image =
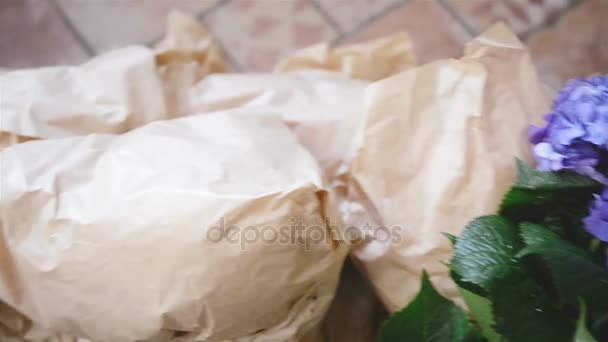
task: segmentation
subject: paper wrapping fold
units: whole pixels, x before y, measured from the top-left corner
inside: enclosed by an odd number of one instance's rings
[[[330,239],[312,240],[315,235],[303,234],[295,243],[272,238],[260,232],[294,235],[281,227],[294,225],[296,218],[306,226],[317,225],[326,232],[325,217],[332,213],[317,163],[278,118],[267,116],[250,116],[231,113],[213,114],[156,122],[122,135],[100,135],[29,142],[9,147],[0,152],[2,191],[0,195],[0,299],[33,321],[33,327],[25,332],[25,337],[36,340],[53,331],[98,341],[167,341],[178,336],[184,341],[296,341],[315,329],[333,298],[346,248]],[[246,243],[242,235],[248,227],[255,227],[258,234],[254,242]],[[223,238],[218,233],[223,221],[225,229]],[[0,322],[6,328],[16,324]]]
[[[176,117],[191,114],[187,106],[189,89],[197,82],[207,75],[225,72],[229,69],[220,48],[216,45],[211,36],[208,35],[196,19],[177,11],[169,13],[166,37],[156,46],[156,59],[159,74],[162,80],[168,117]]]
[[[392,75],[416,64],[416,58],[414,53],[413,43],[408,34],[403,31],[390,36],[367,42],[332,48],[326,43],[322,43],[309,48],[300,50],[289,56],[278,64],[274,71],[283,72],[306,69],[323,69],[338,72],[351,78],[369,80],[378,80]]]
[[[364,203],[373,217],[367,219],[391,228],[397,225],[403,229],[402,237],[384,244],[377,243],[366,248],[377,249],[358,259],[385,305],[393,312],[412,300],[418,290],[421,272],[425,269],[440,292],[453,299],[459,296],[449,276],[448,268],[441,263],[449,261],[451,254],[450,242],[441,233],[459,234],[467,222],[476,216],[495,212],[502,196],[516,176],[515,157],[530,160],[530,146],[526,137],[526,128],[549,109],[550,102],[522,43],[503,25],[497,25],[467,45],[465,56],[459,60],[441,60],[418,67],[374,84],[367,89],[364,128],[358,140],[356,156],[351,165],[353,197]]]
[[[199,79],[211,73],[224,72],[228,70],[227,64],[221,51],[212,38],[203,28],[196,19],[192,17],[177,11],[173,11],[168,15],[167,28],[167,32],[163,40],[158,43],[156,47],[156,59],[158,64],[164,65],[181,62],[196,62],[199,69],[196,78]]]
[[[4,132],[0,132],[0,150],[8,146],[10,146],[15,144],[32,140],[36,140],[36,138],[28,137],[11,133]]]

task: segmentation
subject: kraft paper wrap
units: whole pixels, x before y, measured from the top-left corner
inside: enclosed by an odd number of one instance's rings
[[[477,216],[496,212],[500,200],[516,176],[515,157],[531,163],[530,148],[526,135],[528,124],[537,122],[548,111],[550,103],[524,45],[504,25],[499,24],[469,43],[461,60],[441,60],[417,67],[371,85],[366,91],[364,127],[358,139],[356,155],[351,165],[351,197],[366,206],[367,220],[389,227],[400,226],[403,230],[402,238],[386,242],[376,241],[355,255],[381,299],[390,311],[398,310],[413,299],[419,288],[421,273],[426,269],[434,284],[442,294],[452,299],[458,299],[457,290],[449,277],[448,268],[441,263],[449,261],[452,252],[450,242],[441,232],[459,235],[467,222]]]
[[[2,172],[0,261],[0,299],[44,330],[41,337],[36,329],[25,330],[25,337],[34,340],[47,337],[50,331],[102,341],[167,341],[177,337],[184,341],[298,341],[317,328],[334,295],[347,247],[331,239],[325,216],[335,221],[320,170],[315,160],[277,116],[248,116],[230,111],[151,123],[122,135],[97,135],[36,141],[12,146],[1,151]],[[307,227],[317,226],[325,232],[321,240],[311,233],[297,235],[280,229],[294,224],[293,218]],[[249,226],[276,236],[247,243],[240,234]],[[223,237],[212,227],[221,227],[221,221],[226,229]],[[298,242],[281,241],[284,232]],[[8,331],[15,323],[1,322]],[[233,225],[242,231],[228,230]]]
[[[345,166],[354,135],[361,125],[364,109],[364,92],[370,81],[349,79],[353,74],[371,80],[388,76],[414,65],[413,53],[408,49],[413,49],[406,34],[400,34],[390,38],[357,45],[352,51],[358,51],[359,56],[374,56],[370,58],[342,56],[343,61],[354,58],[358,63],[351,63],[349,69],[335,70],[325,58],[336,56],[333,52],[317,58],[315,63],[310,63],[305,67],[317,69],[287,70],[282,74],[214,74],[207,77],[191,88],[188,106],[191,112],[212,112],[219,109],[235,108],[248,115],[257,115],[270,113],[278,115],[287,123],[299,140],[316,158],[331,183],[333,192],[344,197],[344,188],[348,170]],[[327,341],[346,342],[375,341],[379,321],[384,317],[383,310],[371,290],[351,266],[342,273],[340,289],[324,322],[323,331]],[[283,63],[302,61],[307,53],[297,52]],[[340,198],[348,207],[349,202]],[[349,47],[341,49],[348,51]]]
[[[332,190],[322,183],[317,161],[329,176],[334,176],[352,142],[352,133],[361,124],[363,91],[369,82],[347,78],[353,75],[371,80],[389,75],[412,64],[411,52],[400,55],[409,39],[403,35],[357,47],[355,55],[373,55],[339,70],[347,75],[317,69],[270,75],[218,75],[227,68],[219,50],[193,18],[172,12],[167,35],[154,49],[133,46],[109,52],[77,67],[58,67],[11,71],[0,75],[1,98],[0,149],[13,145],[0,154],[2,174],[0,255],[0,340],[5,341],[167,341],[320,341],[319,324],[333,295],[346,247],[322,244],[310,255],[297,247],[256,245],[248,252],[204,241],[204,228],[220,215],[236,215],[235,223],[279,224],[294,216],[318,219],[333,212]],[[200,113],[237,117],[223,120],[194,118],[148,124],[152,122]],[[269,115],[282,119],[296,134],[290,134]],[[49,140],[19,144],[36,138]],[[126,135],[88,135],[93,133],[120,134]],[[175,227],[186,227],[182,234]],[[313,68],[323,69],[326,62]]]

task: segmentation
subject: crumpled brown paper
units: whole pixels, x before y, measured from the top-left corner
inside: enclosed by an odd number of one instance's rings
[[[88,338],[94,341],[298,341],[317,328],[333,297],[347,248],[331,239],[325,217],[333,217],[318,164],[277,117],[243,115],[231,111],[152,123],[122,135],[97,135],[36,141],[12,146],[0,152],[2,167],[0,202],[0,300],[32,320],[31,326],[9,330],[20,324],[0,320],[4,328],[27,339],[38,340],[57,333]],[[314,234],[296,235],[290,228],[296,223],[295,219],[305,227],[318,227]]]
[[[0,75],[0,92],[2,93],[0,131],[35,138],[53,138],[95,133],[116,133],[123,132],[151,121],[166,118],[162,84],[157,74],[154,53],[146,47],[132,46],[109,52],[77,67],[53,67],[13,71]]]
[[[512,183],[516,174],[515,157],[530,161],[530,146],[526,136],[527,127],[549,109],[550,103],[524,45],[504,25],[498,24],[467,45],[465,56],[459,60],[441,60],[417,67],[371,85],[366,92],[366,110],[363,129],[358,140],[356,154],[351,166],[353,198],[366,205],[368,220],[389,228],[400,227],[402,232],[381,241],[376,240],[363,250],[355,253],[381,299],[391,311],[399,309],[412,300],[418,290],[422,271],[426,270],[440,292],[453,300],[459,296],[446,268],[443,264],[451,258],[451,244],[442,232],[458,235],[468,221],[477,216],[495,212],[503,194]]]
[[[212,74],[192,86],[189,93],[185,112],[194,113],[211,112],[228,108],[237,108],[252,113],[273,113],[282,117],[305,147],[315,156],[331,181],[341,181],[337,178],[346,172],[342,165],[349,154],[354,134],[361,124],[364,107],[364,91],[371,81],[386,77],[416,65],[412,42],[406,33],[402,32],[390,36],[367,42],[334,48],[330,48],[328,44],[321,44],[298,51],[287,57],[276,67],[277,74]]]
[[[283,72],[295,70],[323,69],[338,72],[350,78],[369,80],[374,81],[390,76],[401,70],[406,69],[416,64],[413,43],[408,34],[403,31],[389,36],[372,41],[333,48],[325,42],[296,52],[286,58],[277,65],[274,71]]]
[[[174,11],[169,17],[167,37],[159,43],[156,51],[143,46],[130,46],[105,53],[79,66],[66,66],[19,70],[0,74],[0,92],[2,96],[0,103],[0,134],[4,134],[43,139],[98,133],[122,133],[152,121],[176,117],[184,114],[180,102],[185,90],[206,75],[217,72],[225,72],[227,68],[220,51],[211,39],[193,19]],[[2,137],[2,143],[9,140]]]
[[[325,51],[326,55],[317,58],[315,69],[328,68],[346,75],[320,70],[294,70],[302,67],[289,63],[288,74],[260,75],[221,75],[227,68],[218,48],[195,20],[178,13],[171,13],[167,37],[153,50],[138,46],[129,47],[104,54],[78,67],[61,67],[14,71],[0,75],[3,97],[1,108],[3,115],[0,125],[0,149],[26,140],[59,138],[97,133],[123,133],[149,122],[194,114],[229,110],[245,117],[265,117],[269,114],[277,115],[287,123],[300,141],[316,158],[330,177],[336,175],[352,140],[352,134],[361,123],[363,91],[368,82],[347,78],[378,79],[413,65],[410,40],[403,34],[374,42]],[[159,329],[157,340],[164,340],[175,334],[184,334],[179,339],[192,339],[186,328],[182,333],[175,333],[183,322],[172,317],[191,314],[185,304],[176,313],[163,316],[153,324],[140,316],[135,324],[122,314],[113,319],[114,329],[109,330],[109,323],[103,323],[104,312],[93,310],[92,314],[100,314],[101,326],[87,320],[83,326],[70,320],[69,305],[55,316],[44,306],[37,308],[32,307],[40,298],[36,295],[17,300],[9,294],[0,298],[0,328],[7,336],[51,337],[50,341],[85,341],[53,330],[91,334],[96,337],[120,338],[122,328],[142,336]],[[326,267],[324,297],[318,297],[318,305],[311,314],[306,307],[295,309],[275,327],[238,340],[305,340],[318,341],[317,324],[333,294],[332,281],[338,275],[340,255],[344,248],[340,247],[326,263],[317,261],[319,267]],[[37,143],[33,146],[48,146],[49,151],[62,150],[44,158],[49,178],[53,174],[50,169],[65,167],[62,171],[79,173],[73,176],[83,189],[100,176],[93,177],[91,168],[102,160],[111,160],[105,145],[92,152],[90,147],[107,138],[93,137],[70,140],[85,150],[67,153],[74,149],[57,142]],[[224,326],[216,329],[210,328],[211,340],[237,334],[259,320],[248,304],[247,309],[226,307],[221,320],[208,323]],[[112,300],[102,302],[97,298],[81,298],[72,292],[67,302],[82,300],[85,307],[99,305],[107,309]],[[62,162],[74,153],[83,157],[81,171]],[[258,280],[236,277],[225,281],[228,285],[264,283]],[[303,262],[280,255],[286,270]],[[182,136],[176,131],[167,132],[167,147]],[[138,158],[131,164],[115,165],[127,175],[138,162]],[[55,195],[61,204],[64,198],[62,181],[58,181]],[[120,141],[135,136],[133,145],[142,137],[136,132],[111,139]],[[34,322],[11,309],[3,300],[32,317]],[[143,180],[153,175],[158,167],[149,165],[149,173],[139,177]],[[237,323],[240,311],[249,313],[245,323]],[[20,201],[20,205],[43,194],[35,193]],[[122,278],[116,278],[106,288],[110,292]],[[39,217],[53,218],[39,206]],[[31,149],[20,145],[4,153]],[[177,293],[175,303],[188,300]],[[290,60],[301,60],[304,54],[297,53]],[[275,137],[277,146],[283,145],[283,138]],[[182,125],[180,129],[184,135],[191,131]],[[77,203],[89,203],[96,198],[87,198]],[[43,300],[57,301],[65,299],[61,296],[56,299],[50,297]],[[153,303],[147,303],[138,310],[149,309]],[[37,148],[37,153],[46,153],[46,148]],[[226,127],[215,127],[219,135]],[[258,149],[257,144],[251,143],[252,152]],[[110,182],[119,181],[112,178],[101,178]],[[13,253],[7,246],[2,253]],[[282,162],[275,165],[279,170],[284,166]],[[73,312],[88,312],[72,307]],[[148,318],[159,312],[147,312]],[[257,208],[263,215],[268,210]],[[41,250],[39,257],[50,250]],[[54,281],[51,271],[48,282]],[[295,278],[312,276],[306,273]],[[225,302],[220,295],[216,302]],[[233,310],[237,316],[228,317]],[[157,151],[164,151],[164,143]],[[142,213],[142,220],[149,214]]]

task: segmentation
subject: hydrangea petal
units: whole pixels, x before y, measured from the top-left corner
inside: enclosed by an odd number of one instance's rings
[[[534,153],[540,170],[552,170],[569,169],[582,174],[587,175],[608,184],[608,125],[608,76],[594,76],[594,77],[572,80],[559,92],[555,99],[553,111],[545,116],[546,123],[545,127],[531,127],[529,131],[530,141],[537,146],[541,144],[550,144],[535,147]]]
[[[597,122],[585,128],[587,132],[585,140],[595,145],[601,146],[605,146],[608,141],[608,122]]]
[[[553,147],[548,143],[540,143],[533,147],[534,154],[538,162],[538,169],[544,171],[554,171],[563,168],[562,162],[564,158],[564,156],[554,151]]]
[[[608,243],[608,221],[602,220],[600,218],[593,216],[589,216],[584,219],[584,224],[587,231],[594,236],[600,240]]]

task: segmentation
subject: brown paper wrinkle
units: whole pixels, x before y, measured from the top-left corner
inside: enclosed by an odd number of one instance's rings
[[[172,118],[191,114],[188,99],[190,89],[194,84],[210,74],[228,72],[229,68],[220,47],[214,42],[212,37],[205,31],[200,23],[195,18],[174,10],[168,15],[166,36],[156,45],[156,59],[159,74],[163,82],[164,95],[166,99],[168,116]]]
[[[79,66],[39,68],[13,71],[0,75],[3,99],[0,108],[2,114],[0,132],[4,134],[12,134],[23,137],[48,139],[94,133],[120,133],[137,125],[164,118],[165,106],[160,81],[156,74],[156,67],[153,54],[145,47],[132,46],[109,52]]]
[[[288,72],[299,70],[322,69],[340,73],[350,78],[374,81],[390,76],[398,72],[416,65],[416,58],[413,52],[413,42],[407,33],[399,32],[392,35],[371,41],[332,48],[329,44],[323,43],[301,50],[297,51],[280,62],[275,68],[275,72]]]
[[[225,60],[220,49],[213,40],[211,36],[204,30],[201,24],[197,22],[195,18],[174,10],[169,15],[167,22],[167,32],[165,37],[156,45],[156,60],[159,65],[164,65],[172,63],[196,62],[200,68],[197,79],[199,79],[207,74],[219,72],[226,72],[228,68]]]

